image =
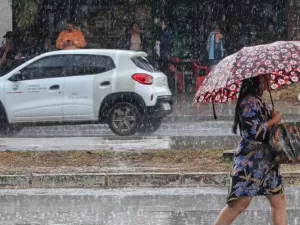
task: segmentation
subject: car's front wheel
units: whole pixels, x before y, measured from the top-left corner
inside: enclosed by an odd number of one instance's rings
[[[108,125],[112,132],[120,136],[128,136],[132,135],[136,133],[141,124],[141,115],[137,107],[134,105],[130,103],[117,103],[117,104],[113,106],[110,110],[109,114]]]

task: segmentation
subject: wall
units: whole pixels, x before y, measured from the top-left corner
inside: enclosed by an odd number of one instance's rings
[[[177,0],[167,0],[164,10],[164,14],[172,21],[173,25],[177,26],[180,43],[183,48],[179,55],[188,57],[188,52],[205,64],[207,59],[206,42],[209,34],[213,28],[213,24],[217,24],[223,21],[226,28],[226,40],[229,53],[233,53],[244,46],[250,45],[258,42],[267,43],[279,40],[285,40],[287,31],[287,14],[285,9],[286,5],[285,0],[223,0],[213,1],[209,0],[201,1],[187,0],[183,1]]]
[[[12,10],[10,5],[9,0],[0,0],[0,40],[2,40],[2,38],[8,30],[12,30]]]
[[[124,35],[126,28],[130,27],[130,24],[134,21],[139,23],[143,32],[149,40],[149,43],[151,41],[153,29],[151,10],[151,6],[147,4],[147,0],[141,0],[137,3],[134,3],[130,0],[102,0],[104,1],[96,0],[71,0],[62,7],[58,3],[62,0],[49,1],[51,0],[44,0],[42,9],[40,13],[40,22],[39,27],[43,29],[45,33],[52,34],[59,32],[64,28],[66,19],[71,18],[73,19],[78,27],[84,34],[88,43],[87,48],[118,48],[118,42],[121,36]],[[152,45],[149,51],[154,47]]]
[[[159,27],[156,21],[160,18],[166,16],[171,22],[171,27],[176,35],[176,42],[177,50],[174,54],[183,58],[189,58],[192,56],[205,64],[207,59],[206,43],[209,33],[213,28],[212,24],[216,24],[223,21],[226,26],[226,35],[227,47],[230,54],[245,46],[257,43],[267,43],[279,40],[283,40],[287,39],[287,5],[286,0],[249,0],[245,1],[237,0],[217,0],[219,1],[205,0],[197,1],[189,0],[79,0],[43,0],[44,8],[41,12],[39,29],[44,28],[46,33],[52,34],[61,30],[57,28],[63,19],[70,17],[76,20],[77,24],[84,33],[89,44],[88,47],[107,48],[114,48],[118,47],[118,40],[124,33],[125,28],[129,26],[132,21],[137,20],[140,24],[150,43],[149,50],[150,56]],[[299,20],[300,17],[296,14],[295,18]]]
[[[291,40],[300,40],[300,1],[298,0],[289,0],[288,9],[288,39]]]

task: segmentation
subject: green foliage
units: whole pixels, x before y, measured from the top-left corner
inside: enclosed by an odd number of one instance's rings
[[[8,0],[12,3],[11,4],[14,14],[14,19],[17,27],[22,30],[28,29],[32,27],[35,24],[38,13],[41,0]]]

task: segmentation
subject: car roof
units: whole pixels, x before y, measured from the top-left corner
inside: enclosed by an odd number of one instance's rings
[[[60,50],[48,52],[41,55],[39,55],[44,57],[47,56],[63,54],[80,54],[103,55],[111,56],[122,55],[126,55],[130,57],[130,58],[134,57],[138,57],[138,56],[142,57],[146,57],[147,55],[147,53],[139,51],[122,50],[114,49],[76,49],[72,50]]]

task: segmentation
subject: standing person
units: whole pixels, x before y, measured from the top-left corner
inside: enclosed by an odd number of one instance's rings
[[[225,42],[220,28],[218,27],[213,31],[211,32],[207,41],[207,48],[209,61],[209,65],[212,66],[216,64],[220,61],[225,57]]]
[[[3,46],[1,49],[0,67],[1,66],[8,66],[10,65],[12,60],[14,60],[14,59],[17,54],[17,50],[14,37],[14,33],[11,31],[9,31],[2,37],[6,40],[4,41],[3,42]]]
[[[169,27],[169,22],[167,19],[163,19],[161,22],[161,30],[158,38],[156,42],[157,45],[159,45],[160,53],[160,61],[164,64],[167,62],[169,62],[172,52],[173,48],[173,33],[171,29]]]
[[[127,29],[126,28],[124,37],[122,37],[119,45],[121,50],[122,49],[137,51],[147,51],[147,40],[145,36],[140,31],[140,26],[135,22],[133,22],[130,27],[130,30]]]
[[[161,30],[158,38],[157,39],[156,44],[159,48],[159,66],[161,71],[165,73],[168,77],[169,83],[169,87],[173,87],[175,85],[172,85],[173,82],[169,74],[170,60],[173,48],[173,35],[172,31],[169,26],[169,22],[167,19],[163,19],[162,21],[161,19]]]
[[[275,157],[269,149],[267,144],[269,131],[272,126],[281,122],[281,114],[277,111],[272,111],[271,107],[262,101],[261,97],[264,91],[270,90],[267,75],[262,75],[257,77],[251,78],[243,81],[236,107],[233,129],[233,133],[237,133],[238,126],[242,139],[238,147],[235,151],[235,158],[232,172],[231,170],[229,191],[227,199],[227,206],[220,212],[215,225],[229,225],[242,213],[246,210],[254,196],[266,196],[270,204],[271,208],[272,220],[274,225],[287,225],[286,202],[286,197],[284,193],[284,188],[282,182],[282,176],[280,170],[279,165],[271,163]]]
[[[56,43],[56,48],[59,49],[67,50],[68,49],[77,49],[84,48],[86,45],[86,41],[84,36],[82,32],[78,30],[74,27],[74,23],[70,20],[69,20],[66,25],[66,29],[61,32],[58,37]]]

